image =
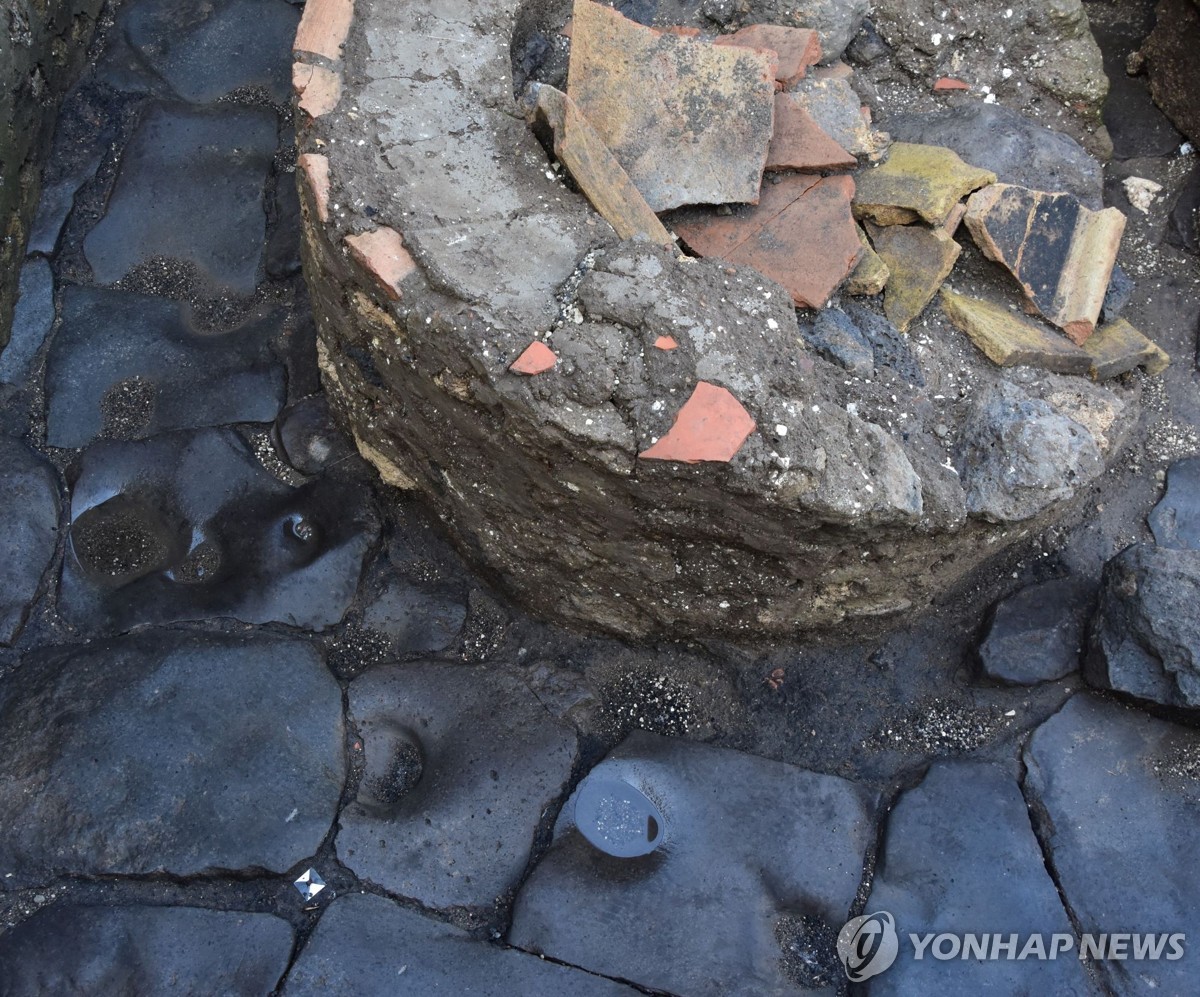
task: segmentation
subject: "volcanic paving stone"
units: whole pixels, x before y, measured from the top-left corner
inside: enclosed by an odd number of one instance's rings
[[[371,994],[422,997],[433,994],[468,994],[479,997],[560,997],[567,994],[583,997],[635,997],[636,990],[522,953],[471,938],[466,932],[447,924],[432,920],[382,897],[368,894],[350,894],[336,899],[326,911],[290,973],[282,992],[288,997],[311,995],[342,997]]]
[[[859,376],[870,377],[874,370],[874,351],[870,341],[847,315],[839,309],[830,308],[819,311],[811,325],[801,324],[800,331],[808,346],[828,360]]]
[[[60,875],[168,875],[182,877],[232,870],[284,871],[316,851],[332,826],[345,775],[341,692],[316,651],[305,642],[267,637],[223,637],[174,632],[152,631],[75,650],[54,649],[31,655],[6,679],[0,711],[0,809],[4,822],[0,843],[1,885],[12,890],[46,883]]]
[[[1070,194],[1054,194],[1006,184],[995,184],[971,196],[965,221],[973,238],[986,257],[1000,263],[1017,279],[1032,306],[1044,317],[1064,330],[1075,343],[1082,343],[1094,332],[1125,226],[1125,216],[1114,207],[1093,213]]]
[[[272,111],[228,106],[215,111],[157,106],[150,110],[125,149],[106,215],[86,237],[83,250],[98,282],[113,284],[154,257],[178,259],[193,264],[209,279],[213,294],[226,290],[245,295],[254,291],[265,234],[263,184],[277,145],[277,119]]]
[[[1094,597],[1092,590],[1077,580],[1066,577],[1030,586],[1002,601],[994,609],[986,637],[979,648],[979,657],[984,671],[989,677],[1018,685],[1030,685],[1059,679],[1078,669],[1084,647],[1087,619],[1093,607]]]
[[[1170,363],[1170,358],[1164,351],[1124,319],[1119,318],[1100,327],[1083,343],[1082,349],[1091,359],[1090,374],[1097,380],[1112,378],[1141,366],[1151,376],[1161,374]]]
[[[23,383],[29,374],[34,357],[41,346],[54,321],[53,276],[48,262],[41,258],[30,258],[22,267],[19,282],[19,296],[15,306],[10,341],[0,354],[0,383],[18,385]]]
[[[1086,374],[1092,367],[1093,361],[1091,356],[1060,333],[1021,316],[1000,303],[978,299],[943,288],[940,297],[942,310],[956,327],[966,334],[986,356],[1001,367],[1025,365],[1065,374]]]
[[[670,221],[673,228],[695,252],[734,263],[748,265],[781,284],[799,307],[822,309],[837,286],[852,272],[863,252],[849,208],[855,181],[847,176],[816,177],[802,174],[784,175],[778,183],[764,183],[758,206],[735,207],[730,215],[719,215],[708,209],[693,209],[675,214]]]
[[[384,635],[398,652],[407,655],[436,653],[447,650],[460,636],[466,617],[466,603],[462,598],[449,593],[425,590],[398,579],[392,579],[378,597],[367,606],[363,614],[363,626]]]
[[[64,562],[59,609],[68,621],[85,629],[117,631],[144,624],[231,617],[249,623],[277,622],[318,631],[341,620],[355,593],[364,559],[380,529],[368,492],[351,479],[325,475],[299,488],[287,487],[262,468],[236,433],[210,429],[157,437],[137,443],[100,442],[86,451],[73,474],[70,546]]]
[[[1070,193],[1089,208],[1102,208],[1103,183],[1100,164],[1073,139],[1011,109],[978,101],[969,101],[948,109],[927,113],[907,113],[887,118],[887,127],[897,141],[947,147],[976,165],[993,172],[1001,182]]]
[[[770,170],[792,169],[814,171],[857,167],[857,159],[841,147],[823,131],[809,112],[791,94],[781,93],[775,97],[775,126],[768,153],[766,168]]]
[[[1091,640],[1084,671],[1089,682],[1101,688],[1109,688],[1164,705],[1200,708],[1200,588],[1200,550],[1162,548],[1151,544],[1136,544],[1125,549],[1105,566],[1100,602],[1091,630]]]
[[[843,308],[872,347],[876,366],[888,368],[917,387],[924,387],[925,381],[920,364],[910,345],[908,338],[897,330],[888,319],[878,314],[861,302],[850,301],[843,303]]]
[[[904,793],[891,811],[866,910],[890,911],[903,935],[969,931],[1019,935],[1021,945],[1030,934],[1053,933],[1071,934],[1073,929],[1046,867],[1016,778],[999,765],[965,761],[935,763],[919,786]],[[915,959],[906,940],[896,964],[869,983],[871,995],[915,995],[965,993],[1015,994],[1031,991],[1086,997],[1093,992],[1075,953],[1050,961],[961,958],[939,961],[926,952],[923,959]]]
[[[1189,859],[1200,847],[1200,736],[1194,731],[1082,693],[1035,731],[1023,755],[1027,770],[1024,789],[1034,815],[1044,814],[1039,831],[1050,866],[1081,931],[1092,934],[1181,932],[1186,934],[1183,959],[1108,961],[1103,964],[1116,993],[1190,993],[1194,988],[1197,958],[1190,942],[1200,931],[1200,910],[1194,900],[1200,893],[1200,867]]]
[[[376,669],[355,680],[350,687],[350,711],[364,744],[365,766],[356,801],[342,812],[337,840],[338,857],[361,878],[430,907],[490,907],[515,888],[526,866],[542,813],[563,793],[576,757],[575,730],[553,718],[524,683],[492,667],[422,664]]]
[[[889,277],[884,293],[884,313],[900,332],[906,332],[913,321],[920,316],[953,268],[962,248],[942,229],[929,229],[920,225],[896,225],[882,228],[868,226],[875,250],[888,269]]]
[[[568,94],[616,157],[653,210],[662,211],[688,204],[756,202],[773,126],[775,64],[772,53],[722,46],[644,27],[591,0],[575,0]]]
[[[857,175],[857,190],[854,200],[855,217],[868,218],[881,225],[904,225],[921,220],[937,226],[944,222],[956,203],[976,189],[995,182],[994,173],[967,164],[952,150],[942,147],[899,143],[892,144],[888,160],[881,165],[860,171]]]
[[[530,88],[526,103],[526,117],[534,124],[542,124],[552,131],[555,155],[567,169],[594,208],[610,223],[621,239],[643,238],[662,245],[671,245],[673,239],[603,140],[569,97],[549,86],[537,85]]]
[[[1191,458],[1175,463],[1168,471],[1166,493],[1147,518],[1158,546],[1177,549],[1200,550],[1200,458]]]
[[[0,644],[8,644],[19,633],[57,545],[60,503],[58,478],[50,465],[18,440],[0,438]]]
[[[264,88],[276,104],[286,101],[289,95],[290,47],[300,18],[296,7],[285,0],[221,0],[198,5],[187,0],[142,0],[123,8],[118,19],[119,35],[105,61],[121,68],[136,66],[137,73],[115,77],[111,71],[104,74],[123,89],[151,89],[159,78],[167,83],[178,96],[192,103],[212,103],[240,88]],[[144,75],[144,84],[137,86],[138,75]]]
[[[298,471],[312,475],[354,454],[353,444],[334,423],[325,395],[319,394],[304,398],[287,408],[279,422],[279,436],[288,460]]]
[[[786,975],[778,930],[791,919],[807,918],[836,930],[844,921],[861,880],[864,851],[872,835],[872,796],[850,782],[739,753],[641,732],[633,734],[589,774],[561,812],[552,845],[517,897],[509,941],[524,949],[654,989],[692,995],[790,993],[796,987]],[[652,853],[636,859],[615,859],[590,845],[575,824],[575,800],[592,780],[624,781],[652,800],[666,820],[662,844]]]
[[[209,994],[268,995],[274,992],[289,964],[295,936],[287,922],[270,914],[230,912],[183,907],[94,907],[70,905],[45,908],[0,937],[0,963],[5,970],[4,993],[9,997],[39,997],[46,994]]]
[[[1200,90],[1200,71],[1195,56],[1200,40],[1200,10],[1192,0],[1161,0],[1156,9],[1155,27],[1141,50],[1145,58],[1153,98],[1177,127],[1194,142],[1200,142],[1200,109],[1196,108],[1195,96]]]
[[[101,435],[140,438],[170,430],[236,423],[273,421],[283,405],[285,393],[284,368],[272,355],[269,341],[282,324],[283,314],[274,310],[225,333],[201,332],[189,323],[185,306],[171,300],[102,289],[68,286],[63,293],[62,318],[47,359],[47,443],[58,448],[84,447]]]

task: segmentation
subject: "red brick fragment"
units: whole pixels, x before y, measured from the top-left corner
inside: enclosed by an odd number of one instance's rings
[[[388,227],[381,227],[372,231],[356,235],[346,236],[344,240],[353,258],[371,273],[384,293],[393,300],[398,300],[402,297],[401,286],[404,279],[416,270],[416,263],[405,247],[401,234]]]
[[[806,108],[790,94],[777,94],[775,101],[775,129],[768,152],[766,170],[823,170],[851,168],[858,166],[856,157],[837,144],[819,125]]]
[[[553,368],[557,362],[557,357],[551,349],[543,342],[535,339],[509,368],[514,373],[532,376],[546,372]]]
[[[959,91],[968,91],[971,87],[965,82],[956,78],[942,77],[935,82],[933,88],[934,92]]]
[[[328,204],[331,184],[329,159],[324,155],[306,152],[298,157],[298,163],[314,202],[319,220],[323,222],[328,222]]]
[[[777,53],[779,61],[775,77],[787,87],[804,78],[809,67],[815,65],[821,60],[822,50],[818,34],[815,30],[773,25],[760,24],[745,27],[736,32],[716,38],[714,44],[739,46],[771,51]]]
[[[293,66],[293,89],[298,98],[297,104],[310,118],[315,119],[335,109],[341,98],[342,88],[342,78],[339,74],[325,67],[296,62]]]
[[[353,0],[308,0],[302,15],[293,47],[293,51],[312,53],[334,61],[340,60],[343,46],[348,35],[354,9]]]
[[[640,454],[640,458],[688,463],[707,462],[728,462],[735,456],[757,425],[736,397],[725,388],[701,380],[690,397],[680,410],[669,432],[648,449]]]
[[[655,341],[654,345],[657,349],[665,351],[670,351],[678,348],[678,343],[673,337],[664,335],[658,337]]]

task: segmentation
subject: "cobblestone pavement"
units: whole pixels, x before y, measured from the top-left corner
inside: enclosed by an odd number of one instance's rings
[[[285,0],[127,0],[96,44],[91,67],[64,106],[24,269],[12,343],[0,359],[0,993],[474,994],[793,994],[847,990],[835,938],[849,917],[885,909],[901,933],[897,966],[867,984],[871,993],[1194,993],[1200,934],[1200,743],[1193,712],[1088,690],[1078,668],[1103,563],[1130,542],[1151,540],[1144,518],[1161,496],[1168,465],[1199,450],[1193,352],[1199,303],[1194,261],[1138,220],[1126,262],[1140,280],[1132,310],[1175,336],[1176,369],[1148,398],[1140,439],[1090,503],[1086,521],[1026,544],[906,629],[881,642],[748,648],[704,642],[635,647],[549,628],[514,609],[465,568],[421,507],[387,489],[330,420],[316,370],[314,331],[300,269],[288,58],[300,11]],[[913,959],[910,933],[1065,934],[1073,950],[1058,959]],[[1136,82],[1122,83],[1109,196],[1123,175],[1178,172],[1173,139],[1150,160],[1131,157],[1120,121],[1169,130]],[[1076,959],[1083,936],[1105,932],[1186,934],[1183,959]],[[1200,508],[1182,490],[1171,509],[1171,535],[1195,546]]]

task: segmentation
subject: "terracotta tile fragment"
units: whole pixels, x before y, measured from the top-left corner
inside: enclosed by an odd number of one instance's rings
[[[673,337],[664,335],[656,338],[654,345],[657,349],[665,351],[671,351],[678,348],[678,343]]]
[[[638,456],[647,459],[692,463],[709,461],[728,462],[734,457],[756,426],[753,419],[733,394],[721,387],[701,380],[690,397],[680,410],[669,432]]]
[[[553,368],[557,362],[557,356],[543,341],[535,340],[526,348],[514,363],[510,365],[509,370],[516,373],[530,376],[543,373]]]
[[[1155,376],[1163,372],[1171,362],[1168,354],[1124,319],[1117,319],[1098,328],[1080,348],[1090,359],[1089,373],[1095,380],[1105,380],[1130,371],[1139,366],[1143,367],[1148,375]]]
[[[373,275],[380,287],[389,298],[396,301],[402,297],[401,286],[404,279],[416,270],[416,263],[405,247],[401,234],[388,227],[381,227],[369,232],[346,236],[344,240],[353,258]]]
[[[673,245],[672,238],[603,141],[566,95],[552,87],[541,85],[531,88],[527,116],[530,120],[544,123],[553,132],[555,154],[567,169],[597,212],[608,221],[621,239],[643,239],[659,245]]]
[[[787,87],[805,77],[808,68],[817,64],[821,60],[822,50],[818,34],[815,30],[774,25],[760,24],[745,27],[731,34],[718,36],[714,41],[718,45],[728,45],[773,51],[778,57],[776,79]]]
[[[337,62],[341,57],[342,49],[348,34],[354,11],[353,0],[308,0],[301,17],[292,51],[312,53]]]
[[[315,119],[335,109],[340,100],[342,91],[342,80],[341,75],[325,67],[296,62],[293,66],[293,89],[297,96],[297,104],[310,118]]]
[[[327,157],[321,154],[305,153],[298,156],[298,164],[312,196],[319,220],[323,222],[328,222],[328,206],[331,183],[329,161]]]
[[[766,169],[771,170],[826,170],[857,167],[857,159],[840,146],[822,130],[810,113],[792,95],[781,93],[775,97],[775,130],[770,144]]]
[[[725,47],[645,27],[592,0],[575,0],[567,92],[655,212],[689,204],[756,203],[774,120],[774,62],[768,53],[737,47]]]
[[[870,296],[878,294],[884,290],[890,275],[887,265],[874,250],[862,228],[856,225],[857,233],[864,252],[854,270],[847,279],[843,288],[846,293],[853,296]]]
[[[1001,367],[1024,365],[1037,367],[1051,372],[1076,375],[1088,373],[1093,361],[1086,352],[1050,328],[1028,320],[1001,303],[977,299],[944,287],[939,298],[942,310],[954,325],[968,336],[987,357]]]
[[[970,88],[969,84],[959,79],[947,77],[942,77],[937,80],[933,87],[933,92],[960,91],[968,91]]]
[[[892,145],[889,159],[879,166],[861,171],[857,176],[858,188],[855,200],[855,216],[861,219],[867,218],[881,225],[905,225],[921,219],[936,226],[944,222],[956,203],[971,192],[996,180],[995,173],[968,165],[952,150],[942,147],[897,142]]]
[[[996,184],[971,196],[964,222],[984,255],[1004,266],[1019,282],[1032,309],[1063,330],[1078,345],[1086,341],[1095,328],[1127,219],[1116,207],[1092,212],[1070,194],[1041,192],[1009,184]]]
[[[920,225],[905,226],[868,227],[868,232],[876,251],[889,269],[890,275],[884,294],[884,310],[887,318],[903,333],[925,309],[951,271],[961,252],[961,247],[940,228],[931,229]]]
[[[819,178],[803,174],[785,175],[778,184],[764,183],[762,200],[758,206],[734,209],[733,214],[722,216],[706,208],[677,213],[670,221],[678,235],[696,252],[705,257],[721,258],[733,264],[750,266],[787,288],[798,307],[823,308],[833,291],[851,273],[863,252],[849,208],[854,189],[854,179],[846,175]]]
[[[950,213],[940,227],[951,237],[955,236],[962,221],[965,216],[967,208],[965,202],[959,202],[952,208]]]

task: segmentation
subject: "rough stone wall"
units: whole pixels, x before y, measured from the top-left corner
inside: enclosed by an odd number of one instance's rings
[[[28,236],[28,225],[39,196],[41,166],[49,145],[60,100],[79,70],[103,6],[103,0],[3,0],[0,4],[0,142],[0,225],[3,235],[0,245],[0,349],[8,343],[19,271]]]

